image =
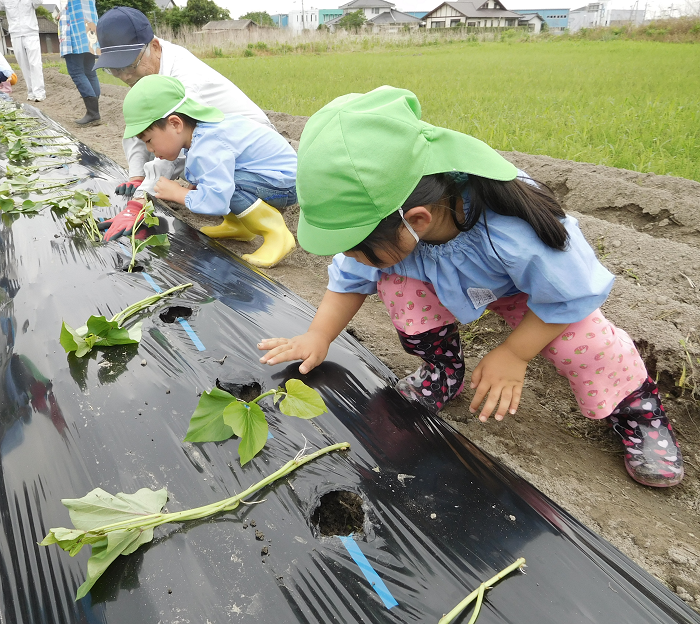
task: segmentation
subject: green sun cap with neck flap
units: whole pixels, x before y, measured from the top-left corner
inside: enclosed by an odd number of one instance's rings
[[[224,114],[217,108],[204,105],[186,96],[185,88],[181,81],[173,77],[158,75],[150,75],[142,78],[128,91],[123,103],[123,112],[126,125],[124,133],[124,139],[136,136],[145,130],[153,123],[174,113],[183,113],[196,120],[206,122],[221,122],[224,118]]]
[[[350,94],[337,98],[322,108],[309,119],[301,136],[298,154],[297,193],[301,210],[297,234],[300,245],[308,252],[319,255],[329,255],[349,250],[365,239],[385,217],[398,210],[413,191],[423,176],[454,171],[502,181],[514,180],[517,175],[516,167],[483,142],[469,135],[432,125],[420,120],[421,110],[417,97],[408,90],[384,86],[365,94]]]

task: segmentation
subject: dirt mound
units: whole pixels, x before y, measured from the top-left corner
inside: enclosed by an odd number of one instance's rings
[[[694,384],[700,384],[700,291],[700,186],[697,182],[513,152],[503,154],[516,165],[554,190],[568,212],[577,217],[585,234],[604,264],[618,276],[611,296],[603,309],[608,317],[628,332],[641,348],[650,372],[657,377],[667,397],[665,403],[686,457],[686,478],[680,486],[666,490],[641,487],[630,480],[623,468],[619,443],[603,424],[582,418],[565,379],[559,377],[545,360],[538,357],[530,365],[519,413],[501,423],[480,423],[467,411],[471,394],[467,391],[444,410],[443,416],[477,444],[516,471],[670,587],[700,612],[700,408],[689,392]],[[47,100],[37,105],[88,145],[125,165],[120,139],[124,127],[120,104],[128,88],[104,85],[100,103],[103,125],[81,129],[71,122],[84,114],[81,99],[70,78],[52,69],[46,70]],[[371,296],[348,329],[401,377],[416,368],[417,360],[403,352],[381,302]],[[298,249],[280,265],[266,272],[317,306],[325,292],[327,258],[315,257]],[[503,340],[508,328],[491,314],[475,325],[463,329],[469,371],[489,349]],[[268,112],[276,128],[296,147],[307,118]],[[198,227],[221,219],[194,216],[182,207],[173,204],[175,215]],[[256,249],[255,243],[227,242],[223,245],[242,255]],[[297,229],[298,207],[285,210],[285,218],[293,232]],[[27,93],[20,79],[13,95],[22,102]]]

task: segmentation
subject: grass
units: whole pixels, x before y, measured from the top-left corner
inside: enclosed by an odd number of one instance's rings
[[[553,39],[539,43],[488,43],[468,42],[364,52],[205,59],[210,65],[235,82],[250,97],[263,108],[298,115],[311,115],[333,98],[349,92],[365,92],[383,84],[409,88],[419,96],[425,121],[471,134],[500,150],[525,152],[640,171],[680,176],[700,181],[700,45],[632,41],[581,41]]]
[[[332,99],[349,92],[365,92],[385,83],[410,89],[420,97],[425,121],[471,134],[498,149],[536,154],[639,171],[678,176],[700,181],[700,51],[698,44],[621,40],[591,40],[562,37],[530,41],[517,40],[514,35],[499,42],[466,41],[450,38],[423,37],[420,44],[408,45],[412,39],[355,38],[344,43],[353,45],[353,52],[269,54],[276,44],[250,43],[234,58],[220,58],[226,49],[216,48],[217,56],[204,61],[228,77],[262,108],[298,115],[311,115]],[[123,85],[119,80],[100,71],[101,82]],[[313,41],[303,44],[311,49],[329,49]]]

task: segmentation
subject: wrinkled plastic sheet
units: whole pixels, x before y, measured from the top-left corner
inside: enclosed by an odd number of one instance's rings
[[[256,343],[264,337],[304,332],[315,312],[306,302],[188,226],[161,211],[161,227],[172,240],[169,251],[146,250],[139,257],[139,272],[125,273],[130,255],[124,243],[91,243],[48,210],[35,217],[3,218],[0,230],[0,323],[2,347],[0,358],[0,621],[11,623],[200,623],[435,622],[482,582],[521,557],[527,558],[526,574],[515,572],[487,592],[478,623],[698,623],[700,618],[664,586],[526,482],[487,456],[442,421],[407,403],[392,390],[393,374],[345,332],[332,346],[327,361],[302,379],[321,393],[331,412],[311,421],[285,417],[264,402],[272,436],[263,451],[243,469],[238,462],[236,438],[221,443],[189,444],[182,441],[200,393],[217,383],[259,384],[264,392],[298,375],[297,364],[274,367],[260,365]],[[77,587],[83,582],[89,548],[72,558],[56,547],[37,546],[50,527],[71,525],[60,498],[79,498],[98,486],[112,493],[167,488],[169,512],[199,506],[231,496],[273,472],[306,445],[312,450],[341,441],[351,442],[351,450],[317,459],[254,497],[263,501],[211,519],[158,528],[154,542],[115,562],[84,599],[74,602]],[[196,285],[145,315],[141,345],[102,350],[80,359],[66,356],[59,343],[61,320],[78,327],[93,313],[111,315],[157,290],[190,281]],[[366,515],[364,533],[345,538],[321,536],[311,517],[322,494],[343,489],[360,495]],[[126,173],[111,161],[76,142],[82,162],[46,174],[88,176],[82,185],[109,193]],[[193,309],[190,318],[176,320],[160,313],[174,305]],[[265,539],[256,539],[252,519]]]

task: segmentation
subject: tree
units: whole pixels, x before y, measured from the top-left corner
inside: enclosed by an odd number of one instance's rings
[[[357,32],[361,28],[362,28],[367,20],[365,16],[364,11],[360,9],[360,10],[350,13],[348,13],[342,16],[337,23],[338,27]]]
[[[38,18],[42,17],[54,23],[54,19],[52,14],[42,5],[41,5],[35,9],[36,14]]]
[[[158,10],[154,0],[96,0],[96,8],[99,17],[109,10],[118,6],[126,6],[137,9],[150,18],[153,16],[153,12]]]
[[[186,7],[183,11],[186,21],[198,27],[201,27],[211,21],[230,20],[230,15],[229,11],[220,7],[212,0],[188,0]]]
[[[238,19],[249,19],[256,23],[258,26],[265,27],[275,27],[277,26],[272,18],[265,10],[261,12],[249,12],[242,16]]]
[[[164,10],[157,11],[153,26],[155,29],[156,23],[160,26],[164,25],[169,27],[174,33],[178,33],[182,26],[189,23],[187,20],[184,9],[181,9],[176,6],[172,8]]]

